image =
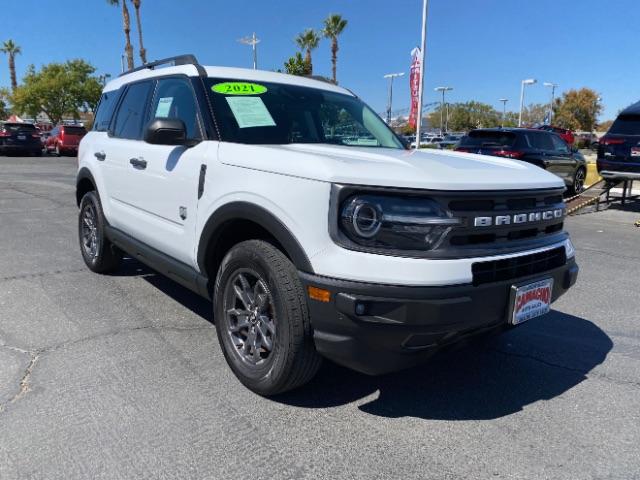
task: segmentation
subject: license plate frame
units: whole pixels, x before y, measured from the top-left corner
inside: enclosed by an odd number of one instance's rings
[[[518,325],[546,314],[550,311],[553,294],[554,278],[548,277],[511,286],[509,309],[509,323],[512,325]],[[527,292],[532,292],[528,301],[524,297]]]

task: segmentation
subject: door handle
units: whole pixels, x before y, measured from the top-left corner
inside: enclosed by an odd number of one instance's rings
[[[100,152],[95,152],[94,155],[99,161],[104,161],[106,158],[106,154],[102,151]]]
[[[134,168],[144,170],[142,169],[146,169],[147,165],[147,161],[141,158],[131,158],[129,162]]]

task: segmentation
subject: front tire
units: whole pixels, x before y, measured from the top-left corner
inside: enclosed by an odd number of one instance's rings
[[[279,250],[269,243],[259,240],[250,240],[238,244],[231,249],[222,262],[216,280],[214,295],[214,318],[219,341],[228,364],[236,376],[247,388],[261,395],[275,395],[298,387],[308,382],[316,373],[321,363],[321,358],[315,349],[306,298],[295,267]]]
[[[106,237],[105,232],[105,227],[106,223],[99,198],[95,192],[92,191],[85,194],[81,200],[78,227],[80,247],[83,259],[88,268],[92,271],[98,273],[106,273],[114,271],[118,268],[122,258],[121,254],[111,243]]]

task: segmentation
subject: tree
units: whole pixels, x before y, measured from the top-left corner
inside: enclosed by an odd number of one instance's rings
[[[596,130],[601,132],[606,131],[608,131],[612,125],[614,121],[615,120],[607,120],[597,124]]]
[[[21,51],[21,47],[15,44],[13,40],[9,39],[3,43],[3,45],[0,49],[2,52],[8,55],[8,59],[10,76],[11,85],[13,92],[17,87],[17,80],[15,64],[15,56],[22,53]]]
[[[338,38],[347,26],[347,20],[342,18],[342,16],[338,14],[332,14],[324,20],[324,26],[322,30],[322,35],[326,38],[331,40],[332,68],[332,76],[333,82],[337,84],[337,53],[339,49],[338,42]]]
[[[523,125],[533,126],[537,124],[543,124],[546,116],[547,116],[549,107],[548,104],[530,104],[524,107],[522,117]]]
[[[4,88],[0,88],[0,120],[7,119],[10,113],[9,110],[8,105],[10,94],[8,90]]]
[[[71,115],[77,119],[80,109],[94,111],[100,98],[102,87],[98,77],[94,76],[95,68],[83,60],[73,60],[63,63],[52,63],[44,66],[38,72],[33,65],[29,66],[22,85],[16,89],[12,96],[12,101],[15,113],[25,113],[34,118],[41,112],[45,113],[54,124],[59,124],[65,115]]]
[[[125,52],[127,60],[128,69],[130,70],[134,68],[133,48],[131,44],[130,33],[131,28],[130,25],[130,18],[129,11],[127,7],[127,0],[122,0],[122,5],[123,29],[125,36]],[[109,5],[116,6],[120,6],[120,0],[106,0]]]
[[[320,37],[315,30],[311,29],[307,29],[297,36],[295,40],[296,44],[303,50],[305,51],[305,61],[309,66],[310,74],[314,73],[313,72],[312,58],[311,55],[312,51],[318,47],[320,41]]]
[[[583,88],[579,90],[572,89],[564,93],[561,98],[557,99],[554,105],[554,124],[566,128],[591,132],[595,130],[597,123],[597,119],[603,109],[601,101],[598,94],[594,90],[587,88]]]
[[[450,104],[445,108],[444,117],[448,118],[447,126],[449,131],[466,131],[478,128],[487,128],[501,126],[502,115],[490,105],[475,101],[469,101],[462,103],[456,103]],[[440,114],[441,108],[440,106],[428,114],[428,120],[430,125],[440,125]]]
[[[140,14],[141,0],[131,0],[135,9],[136,21],[139,38],[140,51],[139,52],[140,57],[143,64],[147,63],[146,49],[144,49],[142,28]]]
[[[302,56],[300,52],[296,52],[296,54],[287,61],[284,65],[286,73],[294,75],[302,76],[311,75],[311,66]]]

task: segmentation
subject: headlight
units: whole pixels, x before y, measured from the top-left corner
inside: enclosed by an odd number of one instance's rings
[[[394,250],[424,251],[437,249],[453,226],[461,224],[459,219],[454,218],[434,200],[422,198],[403,198],[390,195],[374,195],[366,194],[351,196],[343,202],[340,212],[340,226],[342,231],[351,241],[366,247]]]

